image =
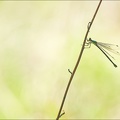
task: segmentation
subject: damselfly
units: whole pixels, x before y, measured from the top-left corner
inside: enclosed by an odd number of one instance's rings
[[[110,51],[110,52],[113,52],[113,53],[120,55],[120,53],[118,51],[115,51],[112,47],[119,48],[118,45],[108,44],[108,43],[97,42],[97,41],[93,40],[90,37],[89,40],[87,40],[86,46],[90,47],[91,46],[91,43],[94,44],[96,47],[98,47],[102,52],[110,61],[114,65],[114,67],[117,67],[117,65],[110,59],[110,57],[114,59],[114,57],[112,57],[106,50]],[[107,49],[105,50],[105,49]],[[109,57],[110,56],[110,57]]]

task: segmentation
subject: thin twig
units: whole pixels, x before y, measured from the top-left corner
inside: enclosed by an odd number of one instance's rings
[[[65,114],[64,110],[63,113],[60,114],[59,118],[63,116]]]
[[[68,72],[72,74],[73,73],[69,70],[71,69],[68,69]]]
[[[56,120],[60,120],[59,119],[61,116],[61,112],[66,98],[70,85],[74,76],[76,71],[81,59],[83,51],[84,51],[84,48],[87,38],[89,32],[95,18],[101,4],[102,0],[100,0],[100,1],[95,12],[91,21],[91,23],[90,21],[87,28],[87,32],[86,32],[82,47],[78,58],[75,66],[73,71],[71,75],[67,86],[65,91],[61,105],[57,116]]]

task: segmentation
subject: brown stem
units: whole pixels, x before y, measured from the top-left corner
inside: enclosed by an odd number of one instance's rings
[[[76,64],[72,73],[71,72],[71,77],[70,78],[67,86],[65,91],[61,105],[57,116],[56,120],[60,120],[59,119],[61,116],[61,112],[66,98],[70,85],[74,76],[76,71],[81,59],[84,48],[87,38],[89,32],[95,18],[101,4],[102,0],[100,0],[100,1],[95,12],[93,17],[91,21],[90,23],[89,21],[87,32],[86,32],[82,47],[78,58]]]

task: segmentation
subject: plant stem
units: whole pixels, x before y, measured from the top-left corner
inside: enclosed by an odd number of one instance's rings
[[[87,38],[89,32],[95,18],[101,4],[102,0],[100,0],[100,1],[95,12],[91,21],[92,22],[89,22],[87,31],[85,35],[82,47],[78,58],[75,66],[73,71],[71,75],[67,86],[64,94],[60,108],[57,116],[56,120],[60,120],[58,119],[62,116],[61,113],[62,109],[65,102],[66,97],[71,83],[75,74],[76,71],[81,59],[84,49],[84,48]]]

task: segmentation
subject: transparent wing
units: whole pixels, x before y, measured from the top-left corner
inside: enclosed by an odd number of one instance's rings
[[[100,46],[101,49],[109,56],[115,60],[115,58],[111,55],[105,50],[104,51],[103,47]]]
[[[120,53],[117,51],[115,50],[120,48],[119,47],[118,45],[109,44],[105,43],[97,42],[97,46],[98,45],[103,48],[109,51],[118,55],[120,55]]]
[[[102,46],[102,45],[105,46],[106,46],[113,49],[120,49],[120,47],[117,45],[107,43],[97,42],[99,44]]]

